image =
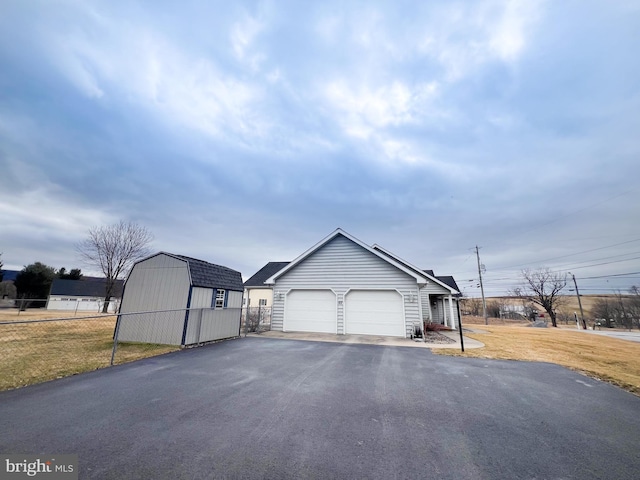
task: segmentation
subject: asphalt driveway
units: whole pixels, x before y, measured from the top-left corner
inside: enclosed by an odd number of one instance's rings
[[[80,478],[187,478],[336,478],[565,479],[636,478],[640,469],[640,397],[551,364],[440,357],[425,349],[257,338],[245,338],[180,352],[0,394],[0,453],[79,454]]]

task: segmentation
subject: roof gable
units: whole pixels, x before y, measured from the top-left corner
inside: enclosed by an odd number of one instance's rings
[[[408,262],[400,258],[376,244],[372,248],[383,253],[388,256],[393,258],[404,265],[413,270],[427,275],[430,280],[442,286],[453,293],[460,293],[455,282],[451,276],[441,277],[435,276],[433,270],[421,270],[416,267]],[[447,278],[447,281],[443,280]]]
[[[269,262],[257,272],[244,283],[244,287],[265,287],[265,281],[273,275],[288,265],[291,262]]]
[[[337,237],[341,236],[349,240],[369,252],[412,277],[419,283],[426,283],[427,279],[426,275],[420,271],[408,268],[394,258],[384,254],[376,250],[339,228],[336,230],[281,269],[265,280],[265,284],[274,284],[277,279],[284,274],[294,268],[331,241]]]

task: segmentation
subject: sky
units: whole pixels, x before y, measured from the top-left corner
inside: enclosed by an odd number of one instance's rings
[[[0,4],[0,250],[5,269],[20,269],[33,262],[97,273],[82,263],[74,247],[92,226],[109,225],[121,220],[136,222],[153,232],[152,250],[186,255],[239,270],[246,279],[269,261],[290,261],[339,227],[369,245],[377,244],[419,267],[454,276],[465,296],[478,296],[478,245],[487,295],[501,295],[521,282],[521,270],[545,268],[575,275],[582,293],[612,293],[640,282],[640,0],[495,1],[170,1],[4,0]]]

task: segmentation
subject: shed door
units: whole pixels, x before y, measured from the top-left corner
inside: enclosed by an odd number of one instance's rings
[[[346,334],[380,335],[406,337],[403,303],[403,297],[397,292],[393,290],[355,290],[347,293],[345,297],[345,314]]]
[[[296,331],[330,333],[337,333],[336,298],[334,293],[330,290],[292,290],[286,295],[285,304],[284,331]]]

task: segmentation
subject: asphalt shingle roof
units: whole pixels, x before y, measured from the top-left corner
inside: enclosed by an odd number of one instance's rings
[[[75,296],[98,297],[104,297],[106,292],[106,281],[104,278],[90,277],[84,277],[78,280],[66,279],[54,279],[51,288],[51,295],[64,295]],[[123,280],[117,280],[113,292],[113,297],[122,297]]]
[[[283,268],[287,266],[290,262],[269,262],[257,272],[244,283],[244,287],[254,287],[265,286],[264,282],[272,276]]]
[[[241,273],[227,267],[209,263],[205,261],[192,258],[180,255],[173,255],[188,262],[191,275],[192,285],[197,287],[212,288],[220,288],[238,291],[243,291],[243,286]]]
[[[460,292],[460,290],[455,281],[453,276],[436,276],[435,278],[449,286]]]

